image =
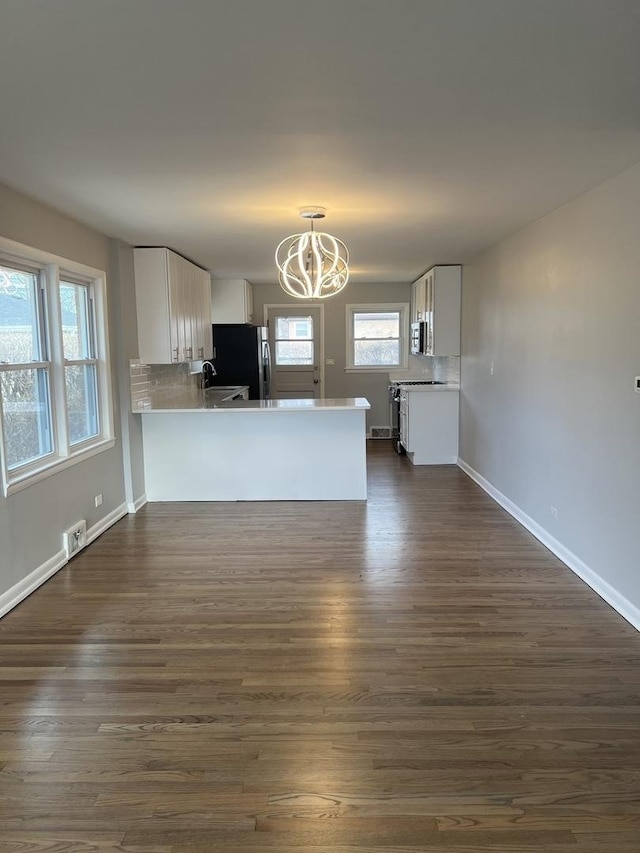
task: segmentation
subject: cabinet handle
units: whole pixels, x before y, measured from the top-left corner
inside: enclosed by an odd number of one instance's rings
[[[204,357],[204,347],[200,347],[198,351],[199,355],[199,357],[203,359]]]
[[[185,347],[185,359],[188,360],[192,360],[192,356],[193,348],[191,347]]]
[[[177,362],[178,360],[179,362],[179,347],[175,347],[173,351],[175,352],[174,360]]]

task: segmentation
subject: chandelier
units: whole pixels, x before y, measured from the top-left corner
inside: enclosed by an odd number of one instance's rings
[[[311,220],[311,231],[290,236],[284,239],[276,249],[275,258],[279,271],[280,286],[288,295],[301,299],[320,299],[329,297],[341,291],[347,283],[349,275],[348,261],[349,257],[348,250],[342,241],[324,232],[315,232],[314,227],[314,220],[324,218],[326,214],[325,208],[315,206],[300,208],[299,215],[303,218]]]

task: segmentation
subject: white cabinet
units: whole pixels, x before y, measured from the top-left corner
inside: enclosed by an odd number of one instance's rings
[[[253,324],[253,303],[252,286],[248,281],[241,279],[211,279],[211,315],[213,324]]]
[[[410,322],[413,323],[425,320],[426,290],[426,279],[427,273],[415,281],[411,286],[410,318]]]
[[[144,363],[161,364],[199,360],[212,356],[212,336],[210,310],[210,274],[168,248],[134,248],[135,279],[139,356]]]
[[[460,356],[461,290],[461,265],[441,265],[432,268],[412,284],[412,322],[424,321],[426,325],[422,354],[433,356]]]
[[[456,464],[458,456],[458,426],[459,392],[455,390],[403,390],[400,394],[399,427],[400,441],[413,465],[444,464]]]

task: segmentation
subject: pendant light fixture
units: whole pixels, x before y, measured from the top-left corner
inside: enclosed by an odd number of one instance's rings
[[[289,295],[299,299],[323,299],[338,293],[346,286],[349,275],[349,254],[344,242],[327,233],[314,231],[314,220],[324,218],[326,214],[325,208],[314,206],[301,208],[298,214],[303,218],[311,220],[311,231],[286,237],[276,248],[275,258],[279,271],[280,286]]]

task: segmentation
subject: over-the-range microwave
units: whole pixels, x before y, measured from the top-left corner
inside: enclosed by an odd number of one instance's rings
[[[419,321],[411,324],[410,331],[410,352],[412,355],[427,354],[428,338],[428,321]]]

